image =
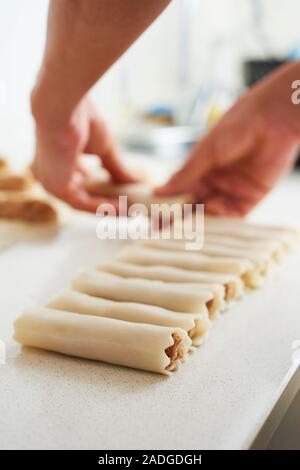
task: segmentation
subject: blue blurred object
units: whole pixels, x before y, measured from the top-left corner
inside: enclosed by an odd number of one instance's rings
[[[291,50],[289,54],[288,53],[288,58],[290,61],[299,60],[300,58],[300,40]]]

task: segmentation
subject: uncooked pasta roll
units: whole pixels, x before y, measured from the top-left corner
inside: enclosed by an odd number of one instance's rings
[[[206,285],[207,284],[220,284],[224,286],[225,290],[225,300],[230,301],[241,297],[243,292],[243,283],[239,277],[229,274],[205,272],[188,271],[183,269],[161,265],[155,266],[147,266],[130,264],[130,263],[114,261],[114,262],[97,265],[97,269],[124,277],[148,279],[153,280],[159,280],[164,282],[179,283],[197,283]]]
[[[139,246],[130,246],[121,251],[117,259],[127,262],[146,266],[165,265],[193,271],[205,271],[219,273],[227,273],[239,276],[243,281],[247,287],[254,288],[259,286],[263,279],[251,261],[246,259],[217,257],[211,257],[204,255],[189,253],[174,252],[170,253],[166,251],[147,248]]]
[[[11,191],[9,192],[0,192],[0,218],[15,220],[20,220],[33,223],[53,223],[57,221],[57,213],[50,203],[44,200],[34,197],[29,194],[20,192]]]
[[[207,336],[211,324],[206,306],[201,313],[182,313],[176,312],[155,306],[130,302],[119,302],[92,296],[71,290],[65,290],[56,296],[46,307],[82,314],[100,316],[138,323],[146,323],[163,326],[179,327],[186,331],[195,346],[199,346]]]
[[[0,191],[23,191],[27,190],[32,186],[33,182],[32,178],[28,175],[21,175],[15,174],[10,171],[6,170],[2,170],[4,171],[0,171]]]
[[[7,163],[5,159],[1,154],[0,157],[0,171],[2,171],[7,168]]]
[[[214,295],[212,290],[204,289],[194,290],[183,286],[179,288],[174,284],[169,284],[158,281],[154,281],[139,279],[129,279],[94,270],[90,270],[82,273],[72,282],[72,287],[76,290],[94,296],[120,301],[141,303],[150,305],[154,305],[175,311],[193,313],[201,311],[205,304],[209,311],[215,308],[214,301]]]
[[[258,240],[275,239],[280,240],[285,249],[289,249],[294,246],[299,237],[299,230],[292,228],[271,226],[267,226],[256,224],[251,224],[242,220],[210,217],[205,217],[205,234],[209,233],[212,234],[225,234],[253,240]]]
[[[250,239],[240,238],[228,235],[209,234],[209,233],[205,235],[205,245],[210,244],[228,247],[246,249],[246,251],[249,247],[252,251],[254,249],[261,250],[269,254],[277,261],[281,260],[284,252],[283,246],[281,241],[272,238],[260,239]]]
[[[185,331],[181,328],[167,327],[140,323],[136,323],[108,318],[89,315],[85,315],[40,307],[31,309],[15,321],[14,328],[14,339],[24,345],[49,350],[68,355],[100,361],[170,375],[188,355],[191,347],[191,340]]]
[[[127,196],[129,203],[132,204],[136,203],[145,205],[145,206],[149,212],[152,204],[166,204],[170,206],[175,203],[183,204],[191,200],[191,196],[187,194],[167,197],[157,196],[154,193],[154,188],[148,185],[138,183],[134,184],[116,184],[109,181],[94,180],[89,182],[87,186],[88,191],[92,194],[110,197]]]
[[[257,230],[264,232],[266,231],[276,233],[285,233],[289,232],[295,236],[299,236],[299,229],[295,227],[276,225],[273,224],[267,225],[259,223],[253,223],[248,221],[244,219],[231,218],[210,216],[206,215],[205,218],[205,225],[208,226],[239,226],[244,227],[250,230],[250,231]]]
[[[275,234],[275,235],[284,236],[288,233],[292,235],[293,238],[297,241],[299,241],[300,237],[300,229],[295,227],[282,226],[274,225],[267,225],[255,224],[254,227],[259,229],[260,230],[271,232]]]
[[[203,249],[207,247],[207,245],[217,245],[223,247],[229,247],[237,249],[248,249],[261,251],[269,255],[277,261],[281,260],[286,248],[280,237],[276,238],[275,234],[264,234],[263,236],[260,234],[249,233],[242,227],[240,232],[236,227],[232,228],[221,225],[212,226],[204,224],[204,235],[203,239],[204,243]],[[197,235],[196,231],[189,234],[189,238],[186,238],[184,233],[180,232],[179,234],[173,233],[171,232],[170,248],[177,248],[181,251],[182,239],[185,243],[188,242],[195,241]],[[168,240],[163,240],[163,236],[162,241],[167,242]]]
[[[153,240],[149,239],[142,242],[142,245],[148,247],[173,251],[178,251],[192,253],[196,253],[216,257],[246,258],[252,261],[257,269],[263,276],[267,275],[272,265],[273,258],[271,253],[266,250],[248,247],[247,249],[243,248],[236,248],[214,244],[204,243],[203,247],[196,251],[186,251],[186,242],[182,240],[165,240],[159,239]]]
[[[225,301],[225,289],[223,285],[217,284],[213,284],[205,283],[201,284],[195,283],[176,283],[175,285],[179,288],[188,288],[195,292],[199,292],[203,290],[206,290],[213,293],[213,299],[206,303],[208,309],[210,318],[213,320],[215,320],[220,312],[225,310],[227,308],[227,304]],[[174,285],[174,283],[166,283],[169,285]]]
[[[234,248],[226,246],[221,246],[217,244],[211,244],[205,243],[203,249],[202,253],[210,256],[219,257],[243,258],[248,259],[253,262],[259,273],[263,276],[267,275],[274,264],[274,259],[271,252],[267,250],[248,247],[249,248]]]
[[[224,286],[220,284],[208,283],[183,283],[177,282],[177,283],[161,281],[157,280],[149,279],[139,276],[136,278],[131,278],[132,281],[135,279],[140,280],[142,279],[150,281],[149,288],[153,285],[153,282],[166,288],[175,289],[179,292],[183,291],[183,295],[187,295],[189,290],[192,292],[196,292],[199,294],[203,294],[206,298],[208,292],[211,297],[205,304],[209,312],[209,315],[212,320],[216,319],[220,311],[224,311],[226,307],[225,296],[225,290]],[[108,271],[104,269],[102,272],[108,273]],[[126,278],[130,278],[129,276],[120,276]],[[101,272],[101,269],[98,266],[99,272]]]

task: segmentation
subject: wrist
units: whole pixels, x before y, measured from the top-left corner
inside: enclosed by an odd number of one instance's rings
[[[56,149],[57,153],[72,151],[77,147],[80,138],[79,127],[76,124],[76,114],[75,109],[65,110],[57,100],[49,93],[48,89],[45,90],[44,85],[39,82],[34,88],[31,95],[31,108],[35,123],[36,133],[36,140],[49,148]]]
[[[31,111],[37,127],[49,131],[57,132],[68,127],[72,119],[73,114],[81,98],[76,97],[72,94],[72,90],[67,89],[66,82],[61,78],[61,74],[56,70],[49,68],[43,67],[40,72],[36,83],[31,94]]]

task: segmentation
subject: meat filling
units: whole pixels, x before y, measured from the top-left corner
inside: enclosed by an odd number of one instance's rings
[[[235,298],[236,292],[235,284],[233,282],[229,282],[229,283],[225,285],[225,300],[228,301],[233,300]]]
[[[174,339],[174,344],[165,349],[165,352],[167,356],[168,356],[170,360],[170,364],[168,365],[166,369],[169,370],[173,370],[176,365],[177,361],[183,359],[185,355],[185,349],[184,342],[181,336],[177,333],[173,333],[172,335],[173,341]]]
[[[219,302],[217,298],[214,298],[206,302],[206,306],[211,317],[213,317],[216,313],[220,307]]]

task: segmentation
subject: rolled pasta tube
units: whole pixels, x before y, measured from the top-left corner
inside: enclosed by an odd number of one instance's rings
[[[225,299],[225,289],[223,285],[212,284],[206,283],[199,284],[191,283],[177,283],[167,282],[156,280],[148,280],[140,277],[136,278],[126,278],[128,281],[141,280],[143,279],[146,283],[145,287],[147,287],[147,280],[150,289],[152,285],[161,286],[166,289],[170,287],[171,291],[176,290],[179,292],[182,292],[182,295],[187,296],[196,292],[197,293],[203,295],[203,299],[208,299],[208,295],[210,296],[210,300],[205,300],[205,305],[208,310],[210,319],[214,321],[217,317],[220,311],[225,310],[226,306]],[[170,307],[170,308],[174,310],[174,307]],[[99,273],[102,273],[100,269]],[[104,270],[104,272],[108,272]]]
[[[300,229],[295,227],[291,227],[274,225],[268,225],[254,224],[255,228],[261,229],[264,231],[266,230],[275,234],[275,235],[284,236],[288,233],[291,234],[296,241],[299,241],[300,237]]]
[[[160,307],[149,305],[130,302],[119,302],[91,296],[78,292],[69,289],[62,292],[55,297],[46,307],[50,308],[89,315],[102,316],[115,319],[139,323],[146,323],[163,326],[179,327],[186,331],[195,346],[201,345],[207,336],[211,323],[208,316],[208,312],[205,306],[201,313],[181,313],[168,310]]]
[[[27,190],[32,186],[33,182],[29,175],[21,175],[15,174],[7,170],[5,170],[0,172],[0,191],[23,191]]]
[[[114,319],[55,310],[42,307],[38,307],[26,312],[14,322],[14,339],[24,345],[48,350],[68,355],[100,361],[169,375],[172,371],[176,370],[189,353],[191,346],[191,340],[185,331],[179,328],[161,326],[123,321]]]
[[[2,171],[6,169],[7,167],[7,163],[5,159],[1,154],[0,156],[0,171]]]
[[[181,195],[166,197],[156,196],[154,193],[154,188],[148,185],[139,183],[133,184],[115,184],[109,181],[103,181],[99,180],[90,181],[86,187],[91,194],[112,197],[123,196],[127,196],[129,203],[134,204],[136,203],[145,205],[149,212],[151,208],[151,204],[166,204],[170,206],[175,203],[183,204],[191,200],[191,195]]]
[[[272,257],[271,253],[265,252],[260,249],[254,249],[250,247],[246,249],[242,248],[234,248],[226,246],[221,246],[217,244],[212,244],[204,243],[204,245],[200,250],[191,252],[193,253],[206,255],[214,257],[220,257],[243,258],[251,260],[263,276],[267,275],[272,265]],[[173,251],[187,252],[186,247],[186,242],[181,240],[166,240],[158,239],[156,240],[144,240],[142,243],[143,246],[154,248]]]
[[[217,244],[223,246],[235,248],[248,249],[248,248],[261,250],[269,254],[278,262],[282,257],[284,250],[281,242],[272,238],[260,239],[261,240],[250,239],[246,239],[229,236],[215,235],[205,234],[205,244]]]
[[[235,233],[235,231],[227,229],[223,230],[217,227],[217,229],[205,227],[204,234],[204,249],[209,245],[216,245],[224,247],[229,247],[233,248],[257,250],[269,255],[277,261],[281,260],[286,249],[281,239],[278,239],[274,236],[254,237],[253,234],[250,236]],[[171,238],[170,242],[174,249],[178,247],[179,251],[181,248],[182,240],[185,242],[190,242],[196,239],[196,233],[192,238],[188,239],[184,237],[184,234],[179,234],[176,239],[175,234],[171,234]]]
[[[213,320],[217,318],[219,312],[225,310],[227,305],[225,301],[225,289],[223,285],[214,284],[210,284],[204,283],[206,284],[188,283],[176,283],[175,285],[179,287],[183,287],[191,289],[193,291],[199,292],[199,290],[206,289],[213,293],[213,299],[206,304],[208,309],[210,318]],[[167,284],[170,285],[170,283]]]
[[[214,244],[204,243],[203,248],[197,251],[190,251],[189,253],[204,255],[215,257],[232,258],[243,258],[248,259],[253,262],[258,271],[262,276],[266,276],[269,272],[274,262],[272,254],[263,250],[249,247],[247,249],[243,248],[235,248]],[[152,248],[156,248],[164,250],[187,252],[185,242],[181,240],[144,240],[142,245]]]
[[[287,226],[277,225],[272,224],[268,225],[263,224],[259,223],[253,223],[248,221],[244,219],[228,218],[223,218],[212,216],[207,215],[205,218],[205,224],[208,226],[218,226],[222,225],[231,226],[242,226],[248,228],[252,231],[252,229],[258,230],[263,232],[267,231],[271,231],[275,233],[290,233],[297,237],[300,235],[299,228]]]
[[[225,300],[230,301],[241,297],[243,292],[243,284],[240,277],[228,274],[190,271],[178,268],[160,265],[156,266],[148,266],[138,265],[122,262],[115,261],[109,263],[97,265],[97,269],[124,277],[138,278],[154,280],[159,280],[164,282],[181,283],[217,284],[223,285],[225,289]]]
[[[291,249],[295,242],[293,235],[287,234],[282,237],[278,237],[273,233],[267,232],[263,233],[260,231],[249,231],[246,227],[237,228],[224,226],[219,227],[205,227],[205,238],[209,235],[225,235],[233,237],[239,239],[243,239],[250,242],[254,241],[257,242],[264,242],[276,240],[280,242],[281,246],[281,250],[287,251]]]
[[[211,217],[205,217],[205,233],[233,234],[239,237],[257,240],[276,239],[281,241],[285,249],[289,249],[294,246],[295,242],[299,239],[299,230],[285,227],[267,226],[256,224],[251,224],[242,220]]]
[[[203,305],[207,305],[208,309],[212,308],[214,297],[212,290],[203,289],[196,292],[189,288],[179,287],[174,284],[167,284],[160,281],[153,281],[141,279],[122,278],[118,276],[94,270],[90,270],[82,273],[72,283],[73,289],[93,296],[106,298],[108,299],[127,302],[133,302],[153,305],[180,312],[196,313],[202,311]]]
[[[53,223],[57,222],[57,215],[56,211],[49,202],[32,196],[28,193],[23,193],[19,191],[11,191],[7,192],[0,192],[0,219],[3,218],[13,220],[20,220],[33,223]]]
[[[259,286],[262,282],[262,278],[259,273],[250,260],[236,258],[212,257],[197,254],[176,252],[170,253],[166,251],[147,248],[139,246],[130,246],[123,250],[117,259],[126,262],[148,266],[163,265],[175,267],[193,271],[206,271],[210,272],[231,274],[239,276],[247,287],[254,288]]]
[[[203,250],[203,254],[219,257],[217,256],[236,258],[243,258],[248,259],[253,262],[255,266],[259,272],[262,276],[266,276],[269,272],[271,268],[274,264],[274,259],[272,253],[265,250],[248,247],[247,249],[241,248],[235,248],[223,246],[220,246],[216,244],[205,244]]]

